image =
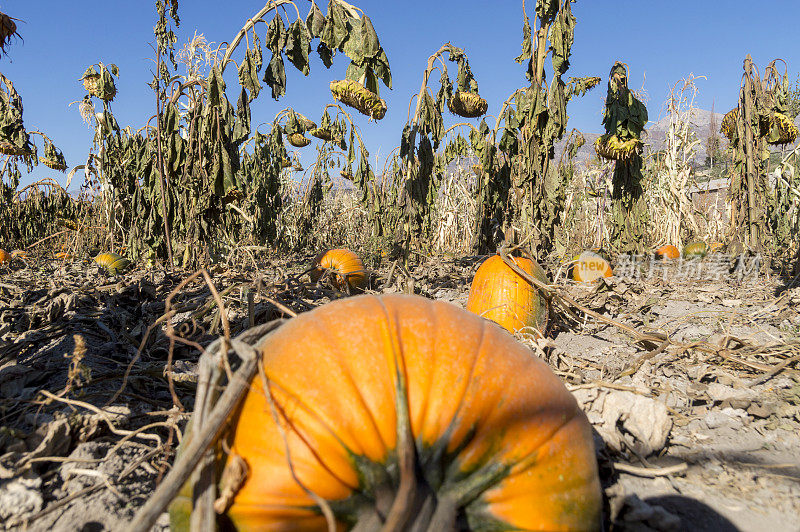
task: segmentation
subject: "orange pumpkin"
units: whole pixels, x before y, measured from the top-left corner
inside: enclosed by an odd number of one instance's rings
[[[342,291],[347,285],[351,289],[361,289],[365,287],[366,283],[366,271],[362,262],[355,253],[347,249],[333,249],[319,253],[314,260],[315,269],[310,272],[311,281],[317,282],[326,270],[330,272],[331,283]]]
[[[676,246],[672,245],[665,245],[655,250],[655,256],[663,260],[670,259],[680,259],[680,252]]]
[[[333,302],[291,320],[256,344],[262,358],[266,380],[257,374],[219,449],[231,449],[224,468],[231,471],[243,458],[249,469],[245,482],[236,492],[224,518],[238,530],[326,530],[326,522],[309,491],[329,502],[340,530],[355,526],[360,515],[379,520],[369,529],[379,528],[387,508],[397,493],[398,444],[401,430],[410,430],[416,466],[416,502],[437,503],[454,496],[459,529],[523,530],[599,530],[602,501],[591,427],[572,396],[545,363],[509,335],[471,313],[450,304],[407,295],[362,295]],[[171,530],[185,530],[191,506],[190,489],[185,488],[170,508]],[[422,504],[411,507],[404,530],[429,521],[430,515]],[[263,384],[267,381],[275,406],[274,415]]]
[[[497,323],[511,333],[533,329],[542,333],[546,327],[549,309],[547,300],[541,295],[539,291],[505,264],[500,255],[496,255],[483,262],[477,271],[471,285],[466,309]],[[516,265],[529,274],[545,284],[549,283],[546,274],[539,264],[528,258],[512,258]]]
[[[709,253],[715,253],[723,251],[725,247],[725,245],[719,242],[712,242],[709,246]]]
[[[572,279],[578,282],[589,283],[594,282],[603,277],[611,277],[613,273],[612,269],[607,260],[598,254],[590,251],[584,251],[574,260],[576,261],[572,267]]]
[[[0,264],[4,264],[9,263],[11,262],[12,258],[11,254],[2,249],[0,249]]]

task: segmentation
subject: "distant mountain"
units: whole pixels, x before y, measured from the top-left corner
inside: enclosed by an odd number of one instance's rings
[[[710,125],[712,120],[712,115],[711,111],[700,109],[691,109],[688,114],[690,126],[690,130],[694,133],[695,137],[701,141],[696,149],[696,164],[703,164],[707,155],[706,145],[711,133]],[[666,140],[669,128],[669,115],[646,128],[647,135],[644,139],[646,145],[649,145],[651,151],[657,151],[665,148],[666,144]],[[719,130],[724,114],[718,113],[714,113],[716,129],[716,133],[720,139],[721,148],[726,148],[728,144],[728,140]]]

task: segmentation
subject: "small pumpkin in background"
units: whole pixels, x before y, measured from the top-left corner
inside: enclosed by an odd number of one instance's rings
[[[69,261],[67,260],[71,260],[75,257],[70,253],[65,251],[62,251],[55,254],[55,258],[60,260]]]
[[[7,264],[11,262],[13,258],[11,254],[2,249],[0,249],[0,265],[5,264]]]
[[[115,275],[125,270],[131,263],[128,259],[121,256],[115,253],[108,252],[106,253],[101,253],[94,258],[94,262],[103,267],[107,270],[110,275]]]
[[[548,301],[539,290],[515,272],[505,263],[500,255],[494,255],[482,263],[476,272],[471,285],[466,309],[498,324],[513,334],[520,331],[524,332],[532,330],[543,333],[547,326],[549,307]],[[509,257],[518,267],[543,283],[548,284],[549,280],[541,266],[534,260],[518,257]]]
[[[417,487],[395,527],[402,530],[431,530],[433,514],[446,517],[437,530],[600,530],[602,501],[591,427],[573,397],[546,364],[508,334],[452,304],[409,295],[365,295],[334,301],[290,320],[254,345],[262,360],[263,376],[256,374],[239,408],[232,416],[217,451],[223,462],[218,493],[234,491],[219,522],[238,530],[327,530],[326,520],[311,493],[329,502],[338,529],[379,530],[385,523],[388,508],[399,502],[398,455],[411,448],[410,481]],[[188,530],[192,486],[187,483],[169,509],[172,531]],[[226,490],[225,478],[245,478],[231,490]],[[194,436],[187,429],[182,445]]]
[[[743,244],[738,240],[733,240],[727,245],[726,249],[727,253],[734,256],[738,256],[745,253],[745,248]]]
[[[592,251],[584,251],[577,257],[571,269],[572,279],[578,282],[589,283],[595,282],[602,277],[612,277],[613,271],[608,261],[601,255]]]
[[[326,271],[329,272],[331,283],[338,289],[344,291],[348,289],[353,290],[363,289],[366,285],[367,277],[363,262],[355,253],[347,249],[332,249],[319,253],[314,260],[314,268],[310,273],[311,280],[316,283]]]
[[[724,251],[725,247],[725,245],[720,242],[713,242],[709,245],[709,249],[708,254]]]
[[[708,247],[706,243],[701,241],[695,241],[688,244],[684,247],[683,257],[687,259],[698,258],[702,258],[706,256],[708,252]]]
[[[668,244],[660,247],[654,251],[656,257],[663,260],[672,259],[680,259],[680,252],[676,246]]]

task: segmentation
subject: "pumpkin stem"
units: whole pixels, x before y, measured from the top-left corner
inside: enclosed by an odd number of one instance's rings
[[[444,496],[437,501],[436,509],[431,518],[427,528],[427,532],[433,532],[456,531],[456,520],[458,512],[458,507],[455,498],[450,496]]]

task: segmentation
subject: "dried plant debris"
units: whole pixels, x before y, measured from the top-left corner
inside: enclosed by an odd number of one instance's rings
[[[243,262],[209,274],[218,298],[200,277],[186,284],[186,276],[132,267],[113,276],[99,265],[73,260],[57,261],[30,254],[27,267],[9,271],[0,286],[0,513],[4,522],[39,530],[96,523],[109,531],[125,525],[146,499],[168,467],[192,404],[197,380],[197,346],[207,346],[229,327],[232,335],[279,317],[289,317],[346,295],[333,287],[310,282],[306,270],[310,255],[264,260],[257,270]],[[520,337],[562,377],[594,425],[608,506],[607,524],[669,531],[686,525],[691,501],[703,501],[708,510],[747,530],[757,526],[742,512],[728,512],[727,507],[760,508],[768,525],[797,514],[800,437],[800,287],[781,291],[778,281],[763,279],[753,282],[731,280],[683,281],[641,272],[641,278],[609,277],[587,286],[554,275],[561,264],[543,260],[556,280],[556,290],[576,303],[566,310],[557,305],[551,337],[537,341]],[[364,257],[373,269],[366,291],[416,293],[465,307],[469,284],[483,257],[421,259],[407,267],[384,248]],[[637,342],[629,331],[639,331],[650,341]],[[228,503],[225,493],[218,494],[218,506]],[[580,309],[597,313],[608,321],[600,320]]]

